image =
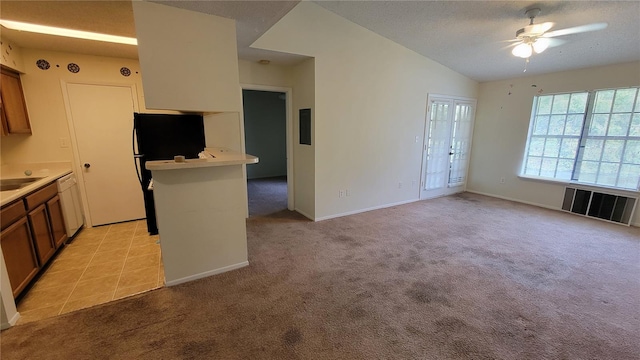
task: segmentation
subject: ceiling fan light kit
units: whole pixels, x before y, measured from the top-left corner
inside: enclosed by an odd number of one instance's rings
[[[530,20],[529,25],[516,31],[516,45],[512,50],[512,54],[517,57],[528,59],[534,53],[538,54],[544,52],[548,47],[560,45],[565,42],[558,39],[554,39],[554,37],[585,32],[605,29],[608,23],[598,23],[590,24],[559,30],[548,32],[556,24],[552,22],[547,22],[538,24],[534,24],[535,17],[540,14],[540,8],[531,8],[524,13]]]
[[[530,44],[522,43],[513,48],[512,53],[515,56],[522,58],[527,58],[531,56],[532,54],[532,47]]]

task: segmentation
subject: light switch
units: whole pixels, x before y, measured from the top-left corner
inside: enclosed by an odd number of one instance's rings
[[[68,148],[69,146],[69,139],[65,137],[60,137],[62,138],[59,138],[60,143],[60,147],[63,148]]]

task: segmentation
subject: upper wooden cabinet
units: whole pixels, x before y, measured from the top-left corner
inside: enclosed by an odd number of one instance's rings
[[[0,96],[0,113],[2,129],[2,135],[15,134],[31,134],[31,129],[22,87],[19,73],[2,66],[1,71]]]

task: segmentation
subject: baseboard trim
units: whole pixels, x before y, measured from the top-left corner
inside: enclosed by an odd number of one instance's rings
[[[466,192],[497,198],[510,201],[521,203],[534,206],[548,209],[561,211],[562,209],[559,207],[555,207],[541,204],[522,200],[503,196],[498,195],[494,194],[471,190],[466,190]]]
[[[391,207],[396,206],[407,204],[419,201],[419,199],[412,199],[410,200],[402,201],[400,202],[382,205],[368,208],[351,211],[322,217],[316,218],[315,221],[321,221],[351,215],[357,214],[365,212],[377,210]]]
[[[196,280],[207,277],[238,269],[249,265],[248,260],[243,262],[227,266],[209,271],[193,275],[178,279],[165,282],[165,286],[169,287]]]
[[[20,313],[18,312],[16,312],[12,318],[7,322],[4,322],[0,324],[0,330],[4,330],[9,328],[15,325],[20,318]]]
[[[297,208],[294,208],[294,212],[295,211],[299,213],[305,217],[312,221],[315,221],[314,217],[311,216]]]
[[[515,202],[521,203],[538,207],[564,212],[560,207],[555,207],[527,201],[498,195],[471,190],[466,190],[466,192],[487,196]],[[640,223],[630,223],[630,226],[635,227],[640,227]],[[620,225],[626,226],[626,224],[622,224]],[[605,222],[610,222],[608,221],[604,220]]]

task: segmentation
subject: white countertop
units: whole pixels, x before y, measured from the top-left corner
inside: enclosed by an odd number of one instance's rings
[[[72,172],[71,162],[56,162],[52,163],[43,163],[13,164],[3,165],[0,169],[0,179],[31,178],[41,178],[19,189],[6,191],[0,191],[0,206],[3,206],[57,180],[59,178]],[[31,176],[25,175],[25,170],[31,170]]]
[[[164,170],[172,170],[198,168],[235,165],[258,163],[258,157],[234,151],[224,148],[213,148],[205,148],[204,152],[207,156],[206,158],[196,159],[187,159],[182,162],[178,162],[171,160],[150,161],[146,162],[146,169],[153,171]]]

